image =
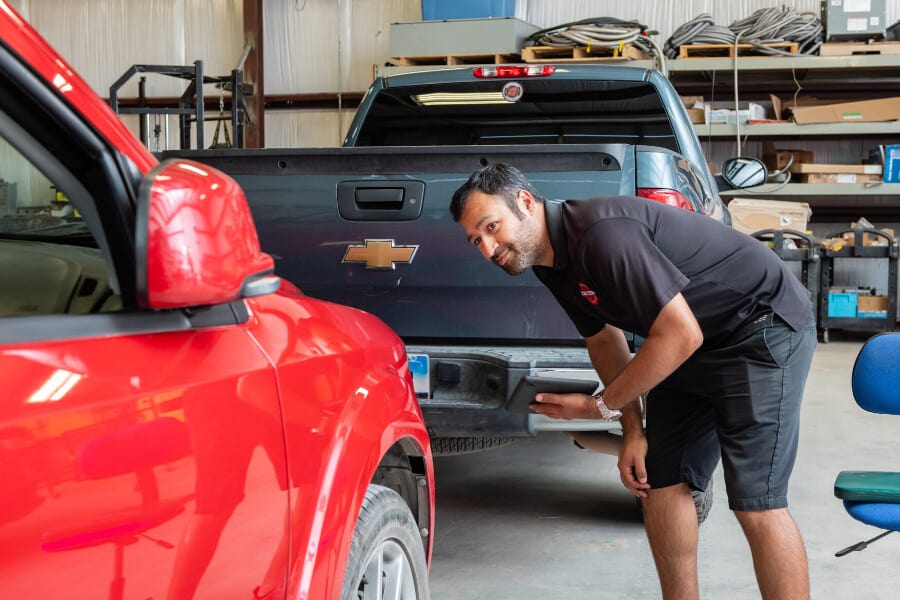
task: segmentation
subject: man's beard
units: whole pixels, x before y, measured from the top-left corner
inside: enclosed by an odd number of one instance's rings
[[[497,248],[492,259],[497,264],[510,275],[521,275],[537,263],[544,250],[541,237],[536,233],[534,223],[523,218],[516,229],[515,242]],[[508,254],[504,265],[499,265],[495,260],[506,252]]]

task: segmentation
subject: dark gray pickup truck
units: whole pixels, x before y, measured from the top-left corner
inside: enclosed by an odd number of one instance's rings
[[[523,170],[545,198],[560,199],[620,194],[639,195],[728,221],[728,216],[683,105],[667,79],[655,71],[629,67],[593,65],[502,65],[433,70],[378,78],[365,95],[342,148],[189,151],[168,153],[205,162],[235,177],[246,191],[264,251],[275,257],[277,273],[298,285],[306,294],[361,308],[379,316],[404,338],[417,377],[416,386],[436,454],[485,449],[506,440],[550,429],[608,430],[617,426],[604,421],[558,422],[540,416],[507,411],[506,404],[519,379],[527,374],[585,370],[591,368],[583,342],[549,292],[531,275],[513,278],[486,262],[468,243],[447,209],[452,193],[478,165],[506,161]]]

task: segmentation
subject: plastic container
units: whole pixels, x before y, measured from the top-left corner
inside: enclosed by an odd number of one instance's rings
[[[828,317],[846,317],[855,318],[857,315],[857,306],[858,294],[856,293],[830,291],[828,294]]]
[[[422,8],[423,20],[439,20],[472,19],[495,17],[513,17],[515,13],[515,0],[422,0]]]

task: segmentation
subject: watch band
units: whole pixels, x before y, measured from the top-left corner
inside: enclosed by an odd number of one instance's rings
[[[622,416],[622,412],[617,409],[610,409],[603,400],[603,389],[601,391],[593,395],[597,407],[600,413],[601,419],[606,420],[617,420]]]

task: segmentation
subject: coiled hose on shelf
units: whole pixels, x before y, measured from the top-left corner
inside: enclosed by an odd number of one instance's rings
[[[732,44],[741,43],[754,45],[760,53],[772,55],[792,55],[792,53],[767,45],[775,43],[797,42],[799,54],[816,54],[823,40],[823,27],[820,20],[814,14],[807,12],[800,13],[789,7],[782,6],[757,10],[749,17],[737,20],[727,27],[716,26],[709,14],[704,13],[680,26],[664,44],[664,51],[668,58],[678,58],[680,46],[690,44]]]
[[[664,44],[664,50],[668,58],[678,58],[680,46],[691,44],[734,44],[735,36],[731,30],[725,27],[715,25],[711,15],[704,13],[679,26]]]
[[[783,6],[758,10],[749,17],[732,23],[729,28],[746,43],[761,44],[780,42],[797,42],[799,54],[816,54],[823,40],[823,27],[821,21],[812,13],[807,12],[799,13],[793,8]],[[769,54],[790,55],[791,53],[776,48],[762,47],[762,51]]]
[[[592,46],[614,48],[626,44],[631,44],[638,49],[656,56],[660,71],[664,74],[667,72],[663,50],[647,33],[647,26],[635,21],[628,21],[610,17],[596,17],[568,23],[536,31],[527,38],[524,43],[539,46],[565,47],[570,46]]]

